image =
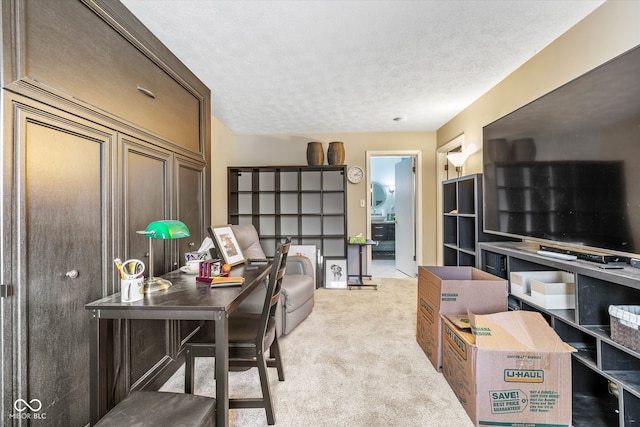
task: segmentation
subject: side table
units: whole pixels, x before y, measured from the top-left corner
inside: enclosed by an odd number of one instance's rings
[[[359,258],[359,269],[358,274],[356,279],[348,280],[348,289],[350,290],[355,289],[372,288],[373,290],[377,290],[377,284],[364,284],[363,281],[362,267],[363,259],[363,247],[368,246],[377,245],[378,242],[373,240],[366,240],[365,242],[353,243],[349,242],[349,245],[354,245],[358,246]],[[350,275],[349,277],[354,277]]]

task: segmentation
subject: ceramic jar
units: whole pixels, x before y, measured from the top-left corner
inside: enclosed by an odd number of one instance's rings
[[[323,147],[321,142],[309,142],[307,148],[307,164],[311,166],[322,165],[324,162],[324,154]]]
[[[327,159],[329,165],[340,165],[344,164],[345,158],[345,151],[343,142],[336,141],[330,143],[327,153]]]
[[[535,160],[536,156],[536,148],[534,140],[531,138],[523,138],[521,139],[517,139],[512,142],[512,159],[516,161],[531,161]]]

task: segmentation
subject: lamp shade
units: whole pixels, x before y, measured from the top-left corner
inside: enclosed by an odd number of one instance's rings
[[[457,152],[452,152],[448,153],[446,157],[447,157],[448,161],[452,163],[456,167],[460,167],[464,164],[471,154],[475,153],[478,149],[477,145],[472,142],[462,147],[461,151]]]
[[[174,239],[178,238],[189,237],[190,233],[188,227],[183,222],[176,220],[160,220],[151,222],[146,228],[145,233],[149,238],[164,239]]]
[[[450,153],[446,156],[449,162],[453,164],[456,167],[461,167],[466,161],[469,156],[469,154],[464,152],[453,152],[455,153]]]

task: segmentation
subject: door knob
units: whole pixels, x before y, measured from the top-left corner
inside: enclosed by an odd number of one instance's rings
[[[78,277],[79,273],[78,271],[74,269],[75,270],[71,270],[67,272],[66,272],[65,276],[69,278],[74,279]]]

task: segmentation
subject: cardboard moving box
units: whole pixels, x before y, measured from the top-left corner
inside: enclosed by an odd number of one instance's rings
[[[512,311],[486,315],[443,315],[443,375],[476,426],[572,426],[572,399],[571,354],[575,350],[563,341],[546,322],[540,313],[527,311]]]
[[[441,346],[442,342],[441,314],[466,314],[468,310],[482,314],[506,311],[508,302],[508,281],[472,267],[456,266],[420,266],[419,271],[418,292],[417,327],[417,341],[437,370],[441,370],[442,360]]]

